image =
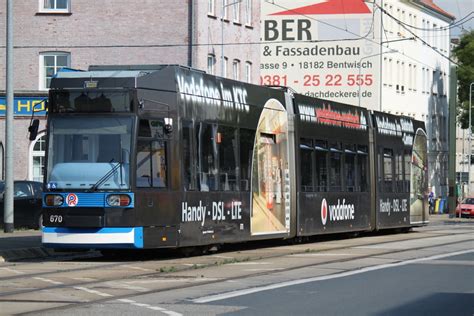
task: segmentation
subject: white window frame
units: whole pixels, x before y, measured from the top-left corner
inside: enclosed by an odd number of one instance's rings
[[[38,0],[39,6],[39,12],[44,13],[70,13],[71,11],[71,0],[66,0],[67,2],[67,8],[63,9],[64,8],[57,9],[59,8],[46,8],[45,5],[45,1],[47,0]],[[56,1],[58,0],[54,0],[56,7]]]
[[[233,22],[235,23],[239,23],[240,25],[240,1],[242,0],[238,0],[232,4],[233,18]]]
[[[45,65],[44,60],[46,56],[52,56],[56,57],[61,56],[66,56],[67,58],[67,65],[64,67],[70,67],[71,65],[71,54],[68,52],[41,52],[39,56],[39,90],[40,90],[44,91],[49,89],[46,85],[46,76]],[[59,70],[57,65],[55,61],[55,73]]]
[[[245,64],[245,68],[246,72],[245,75],[245,79],[247,83],[251,83],[252,81],[252,63],[250,61],[246,61]]]
[[[47,134],[43,131],[39,133],[34,141],[30,142],[29,149],[28,162],[27,179],[31,181],[37,181],[39,180],[34,178],[34,167],[33,163],[34,157],[42,157],[43,159],[43,163],[45,162],[44,157],[45,159],[46,147],[41,151],[35,151],[34,148],[35,144],[43,137]],[[43,146],[46,146],[45,142]]]
[[[245,25],[248,26],[252,26],[252,12],[253,14],[252,5],[252,0],[245,0],[246,7],[245,16]]]
[[[223,66],[223,72],[222,76],[226,78],[228,78],[228,57],[224,57]]]
[[[208,0],[208,15],[213,16],[215,16],[215,0]]]
[[[215,73],[216,56],[213,54],[208,54],[207,59],[207,73],[210,74],[214,75]]]
[[[233,75],[232,79],[236,80],[240,80],[240,60],[236,59],[234,59],[233,62]]]
[[[228,14],[228,7],[230,6],[227,4],[231,2],[228,2],[233,0],[220,0],[222,1],[221,14],[221,19],[225,21],[229,21]]]

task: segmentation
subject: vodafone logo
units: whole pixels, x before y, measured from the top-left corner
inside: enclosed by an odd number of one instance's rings
[[[326,199],[323,199],[321,205],[321,220],[323,225],[326,225],[327,222],[328,208],[327,204]]]
[[[321,204],[321,220],[323,225],[326,225],[329,216],[329,222],[349,221],[355,219],[355,205],[350,203],[346,204],[346,200],[343,198],[341,203],[340,199],[337,200],[337,204],[329,205],[324,197]]]

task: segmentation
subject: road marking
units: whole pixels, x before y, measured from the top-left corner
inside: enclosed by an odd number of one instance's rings
[[[249,261],[251,262],[242,262],[232,263],[229,265],[269,265],[274,263],[266,262],[255,262]]]
[[[93,278],[81,277],[76,277],[74,278],[70,278],[77,281],[92,282],[97,280]]]
[[[6,271],[11,272],[15,274],[25,274],[25,272],[19,271],[12,269],[4,267],[2,268],[0,268],[1,269]]]
[[[296,254],[288,255],[288,257],[309,257],[326,256],[351,256],[355,254],[334,253],[336,254],[330,253],[299,253],[301,254]]]
[[[74,287],[75,289],[87,292],[93,294],[94,294],[105,297],[113,297],[113,295],[106,293],[101,292],[94,290],[83,287]]]
[[[65,284],[63,282],[55,281],[53,280],[40,277],[34,277],[32,278],[38,280],[49,283],[56,285],[61,285]]]
[[[174,312],[158,306],[153,306],[149,304],[143,303],[139,303],[135,301],[127,299],[119,299],[116,301],[118,301],[129,304],[134,306],[141,307],[156,311],[159,311],[165,314],[172,316],[184,316],[180,313]]]
[[[465,260],[433,260],[435,261],[430,261],[421,263],[421,264],[438,265],[453,265],[470,266],[474,266],[474,262],[469,261]]]
[[[112,281],[106,283],[109,287],[121,289],[125,289],[140,292],[145,292],[149,290],[149,289],[142,287],[130,285],[126,283]]]
[[[137,270],[148,272],[156,272],[156,270],[145,268],[140,267],[136,266],[128,265],[122,265],[122,267],[128,268],[132,269]]]
[[[273,271],[284,270],[284,268],[263,268],[257,269],[259,268],[255,268],[253,269],[244,269],[244,271],[254,272],[263,271]]]
[[[200,304],[217,301],[264,291],[313,282],[334,279],[340,278],[382,269],[402,266],[425,261],[441,259],[447,257],[465,254],[474,252],[474,250],[463,250],[465,251],[460,251],[427,257],[403,261],[394,263],[378,265],[364,268],[357,270],[322,276],[277,283],[264,286],[238,290],[225,293],[207,296],[192,300],[192,302]]]

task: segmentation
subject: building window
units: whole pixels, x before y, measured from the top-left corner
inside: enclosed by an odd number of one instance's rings
[[[222,2],[222,18],[223,20],[227,20],[228,22],[228,11],[229,1],[231,0],[221,0]]]
[[[44,165],[46,144],[45,136],[44,134],[41,136],[39,136],[32,146],[31,153],[32,161],[31,159],[32,164],[30,166],[31,173],[29,179],[35,181],[43,182],[43,178],[45,163]]]
[[[215,16],[215,0],[208,0],[208,15]]]
[[[40,53],[40,77],[39,90],[45,90],[49,89],[52,77],[62,68],[70,67],[70,53],[62,52],[48,52],[44,53]]]
[[[207,73],[214,75],[215,73],[215,67],[216,59],[214,54],[208,54],[207,63]]]
[[[238,59],[234,59],[233,64],[233,79],[236,80],[240,80],[240,61]]]
[[[228,78],[228,57],[224,57],[223,68],[223,73],[221,75],[226,78]]]
[[[246,0],[245,3],[246,4],[245,9],[246,7],[245,16],[245,23],[247,26],[251,26],[252,24],[252,0]]]
[[[61,13],[69,13],[70,11],[70,0],[39,0],[39,4],[40,12]]]
[[[233,22],[236,23],[240,23],[240,2],[235,2],[232,4],[233,14]]]
[[[245,78],[246,82],[251,83],[252,81],[252,63],[247,61],[245,65],[246,72],[245,74]]]

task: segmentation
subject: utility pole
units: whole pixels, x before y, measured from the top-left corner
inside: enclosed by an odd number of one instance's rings
[[[13,0],[7,0],[7,14],[6,18],[7,24],[6,55],[6,111],[5,144],[6,150],[5,157],[6,161],[5,168],[5,181],[4,204],[4,233],[12,233],[14,229],[13,188],[14,183],[13,174],[13,125],[14,103],[13,74]]]
[[[456,127],[456,121],[457,79],[457,74],[455,66],[451,66],[450,69],[449,96],[449,149],[448,172],[448,184],[449,188],[448,201],[448,211],[451,217],[455,217],[456,199],[456,193],[457,189],[456,182]],[[464,160],[464,150],[462,158]],[[462,182],[462,178],[460,182]]]

